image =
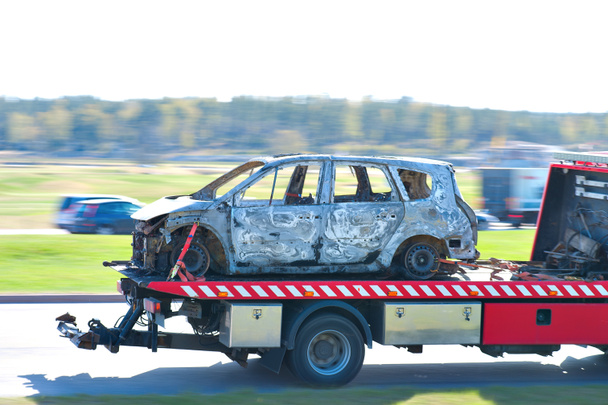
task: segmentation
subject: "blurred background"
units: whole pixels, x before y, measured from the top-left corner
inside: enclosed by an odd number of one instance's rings
[[[608,29],[602,18],[603,2],[587,0],[573,5],[547,1],[431,1],[419,3],[387,0],[373,3],[342,1],[259,1],[207,2],[184,0],[168,4],[160,1],[32,1],[0,3],[0,123],[0,229],[43,229],[59,227],[58,212],[69,198],[86,193],[90,197],[124,196],[144,204],[169,194],[190,194],[233,166],[253,156],[286,153],[317,153],[429,157],[453,162],[464,197],[476,210],[484,209],[501,221],[534,223],[535,214],[520,211],[539,204],[545,172],[536,170],[546,168],[554,150],[596,151],[608,149],[608,107],[606,103],[608,62],[601,51]],[[89,216],[116,206],[107,200],[95,205],[80,204],[79,211]],[[484,168],[528,168],[525,172],[488,171]]]

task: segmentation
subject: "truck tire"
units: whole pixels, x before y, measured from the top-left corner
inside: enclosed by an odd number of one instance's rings
[[[287,352],[286,362],[291,372],[297,377],[309,384],[316,386],[340,386],[348,383],[357,375],[362,366],[365,352],[363,339],[361,333],[353,323],[342,316],[331,314],[321,314],[310,318],[301,327],[296,336],[294,349]]]
[[[439,260],[440,256],[436,248],[430,244],[421,242],[419,243],[414,243],[405,249],[402,259],[404,275],[406,279],[417,280],[426,280],[432,278],[436,273],[439,267]]]

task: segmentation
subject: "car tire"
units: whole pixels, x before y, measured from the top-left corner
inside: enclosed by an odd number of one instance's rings
[[[101,225],[96,228],[96,233],[102,235],[112,235],[116,234],[115,228],[110,225]]]
[[[286,357],[287,366],[294,375],[310,385],[328,387],[345,385],[353,379],[359,372],[363,363],[365,352],[363,339],[361,333],[353,323],[344,317],[333,314],[322,314],[309,319],[298,330],[295,341],[294,349],[287,352]]]
[[[407,247],[404,252],[402,257],[403,271],[406,279],[417,280],[426,280],[435,276],[440,264],[439,260],[440,256],[436,247],[431,244],[421,242],[419,243],[415,243]]]
[[[187,271],[193,275],[199,277],[204,275],[210,267],[210,254],[207,248],[203,245],[199,243],[192,243],[189,248],[182,261],[183,261]],[[170,262],[172,267],[174,266],[178,259],[184,246],[184,243],[179,243],[173,250],[171,253]]]

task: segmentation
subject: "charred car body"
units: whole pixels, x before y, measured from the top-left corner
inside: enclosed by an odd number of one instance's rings
[[[193,224],[198,223],[198,228],[183,262],[190,273],[199,276],[207,272],[224,275],[267,274],[373,273],[393,269],[402,277],[414,279],[429,279],[437,273],[440,258],[448,257],[463,260],[475,260],[479,254],[476,249],[477,229],[475,214],[463,200],[456,184],[452,166],[444,162],[422,159],[360,157],[320,155],[286,155],[253,159],[227,173],[191,195],[165,197],[143,208],[131,216],[136,222],[136,230],[133,236],[133,264],[144,271],[166,275],[177,260]]]

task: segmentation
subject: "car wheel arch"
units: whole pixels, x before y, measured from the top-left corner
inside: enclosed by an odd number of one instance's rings
[[[206,224],[201,224],[198,227],[194,237],[193,243],[198,243],[206,248],[210,256],[210,270],[217,273],[223,274],[228,271],[228,259],[226,255],[227,250],[224,243],[218,235],[218,232]],[[171,231],[172,239],[174,240],[186,238],[191,230],[193,223],[189,223],[179,227],[177,227]]]
[[[439,254],[449,258],[449,251],[446,242],[443,240],[430,235],[415,235],[403,240],[395,252],[393,256],[393,262],[398,261],[400,257],[404,254],[405,250],[410,246],[417,243],[425,243],[433,246],[437,249]]]

